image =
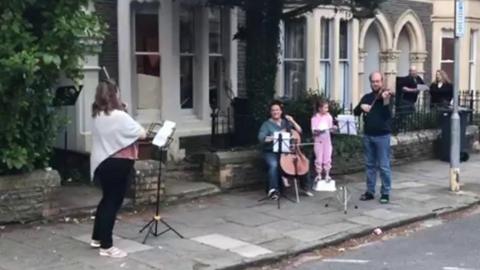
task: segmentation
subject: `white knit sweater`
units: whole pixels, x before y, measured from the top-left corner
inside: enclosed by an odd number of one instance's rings
[[[92,129],[92,149],[90,159],[90,169],[91,179],[93,180],[94,173],[97,167],[105,160],[122,149],[132,144],[139,139],[143,130],[142,126],[133,119],[130,115],[123,111],[118,110],[114,110],[108,115],[102,112],[97,116],[93,118]]]

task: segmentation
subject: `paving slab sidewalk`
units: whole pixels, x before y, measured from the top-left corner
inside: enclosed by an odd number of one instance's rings
[[[480,202],[480,155],[473,155],[469,161],[461,165],[462,192],[452,193],[448,191],[448,164],[440,161],[425,161],[394,168],[393,175],[394,179],[391,204],[381,205],[377,201],[361,202],[357,199],[364,190],[363,173],[348,176],[359,180],[346,185],[352,196],[348,213],[344,214],[341,206],[336,199],[335,193],[318,193],[312,198],[302,197],[299,204],[282,201],[280,211],[273,202],[257,202],[263,195],[261,191],[235,192],[213,196],[162,209],[162,218],[186,237],[182,240],[170,232],[158,237],[149,237],[146,243],[142,245],[143,236],[137,232],[151,217],[152,212],[134,213],[123,213],[115,228],[115,243],[130,253],[126,259],[110,259],[101,257],[87,245],[92,225],[90,220],[77,223],[60,223],[37,226],[8,226],[0,229],[0,269],[66,269],[166,269],[170,270],[241,269],[248,264],[275,260],[283,256],[295,254],[371,232],[375,227],[391,227],[434,216],[440,213],[461,209]]]

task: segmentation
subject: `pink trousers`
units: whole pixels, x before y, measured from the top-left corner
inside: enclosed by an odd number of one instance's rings
[[[321,174],[322,170],[329,171],[331,168],[332,146],[331,141],[330,134],[326,135],[320,135],[315,137],[314,140],[315,166],[317,174]]]

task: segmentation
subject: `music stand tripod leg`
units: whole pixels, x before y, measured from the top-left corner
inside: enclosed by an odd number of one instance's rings
[[[295,191],[296,199],[296,203],[299,203],[300,201],[298,187],[298,182],[296,177],[294,181]]]
[[[169,229],[165,231],[159,234],[159,235],[164,233],[165,232],[169,230],[171,230],[179,237],[183,239],[185,237],[182,235],[171,226],[165,221],[162,219],[159,220]]]
[[[162,182],[162,166],[163,162],[164,150],[167,149],[173,140],[172,135],[170,135],[167,140],[164,146],[159,148],[160,152],[160,162],[159,173],[157,182],[156,205],[156,209],[154,217],[145,225],[144,225],[140,231],[141,234],[148,226],[148,230],[146,234],[142,243],[145,244],[149,236],[152,235],[156,237],[170,230],[172,230],[178,236],[183,239],[184,237],[174,229],[174,228],[164,221],[162,219],[159,213],[160,195],[160,189]],[[160,233],[158,233],[158,223],[161,222],[168,228]],[[153,226],[155,226],[154,232],[153,230]]]
[[[146,225],[145,224],[143,228],[142,226],[142,229],[138,232],[141,233],[147,228],[154,222],[154,219],[151,219]]]
[[[153,223],[153,219],[150,223],[150,226],[148,226],[148,230],[146,234],[145,235],[144,240],[143,238],[142,244],[145,244],[149,235],[152,234],[153,234],[152,229]]]

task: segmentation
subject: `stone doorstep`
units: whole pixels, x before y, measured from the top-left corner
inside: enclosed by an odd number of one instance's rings
[[[183,202],[201,197],[213,195],[220,193],[221,191],[216,185],[209,183],[197,181],[193,182],[182,179],[168,179],[165,183],[165,197],[163,202],[172,203],[176,203]]]

